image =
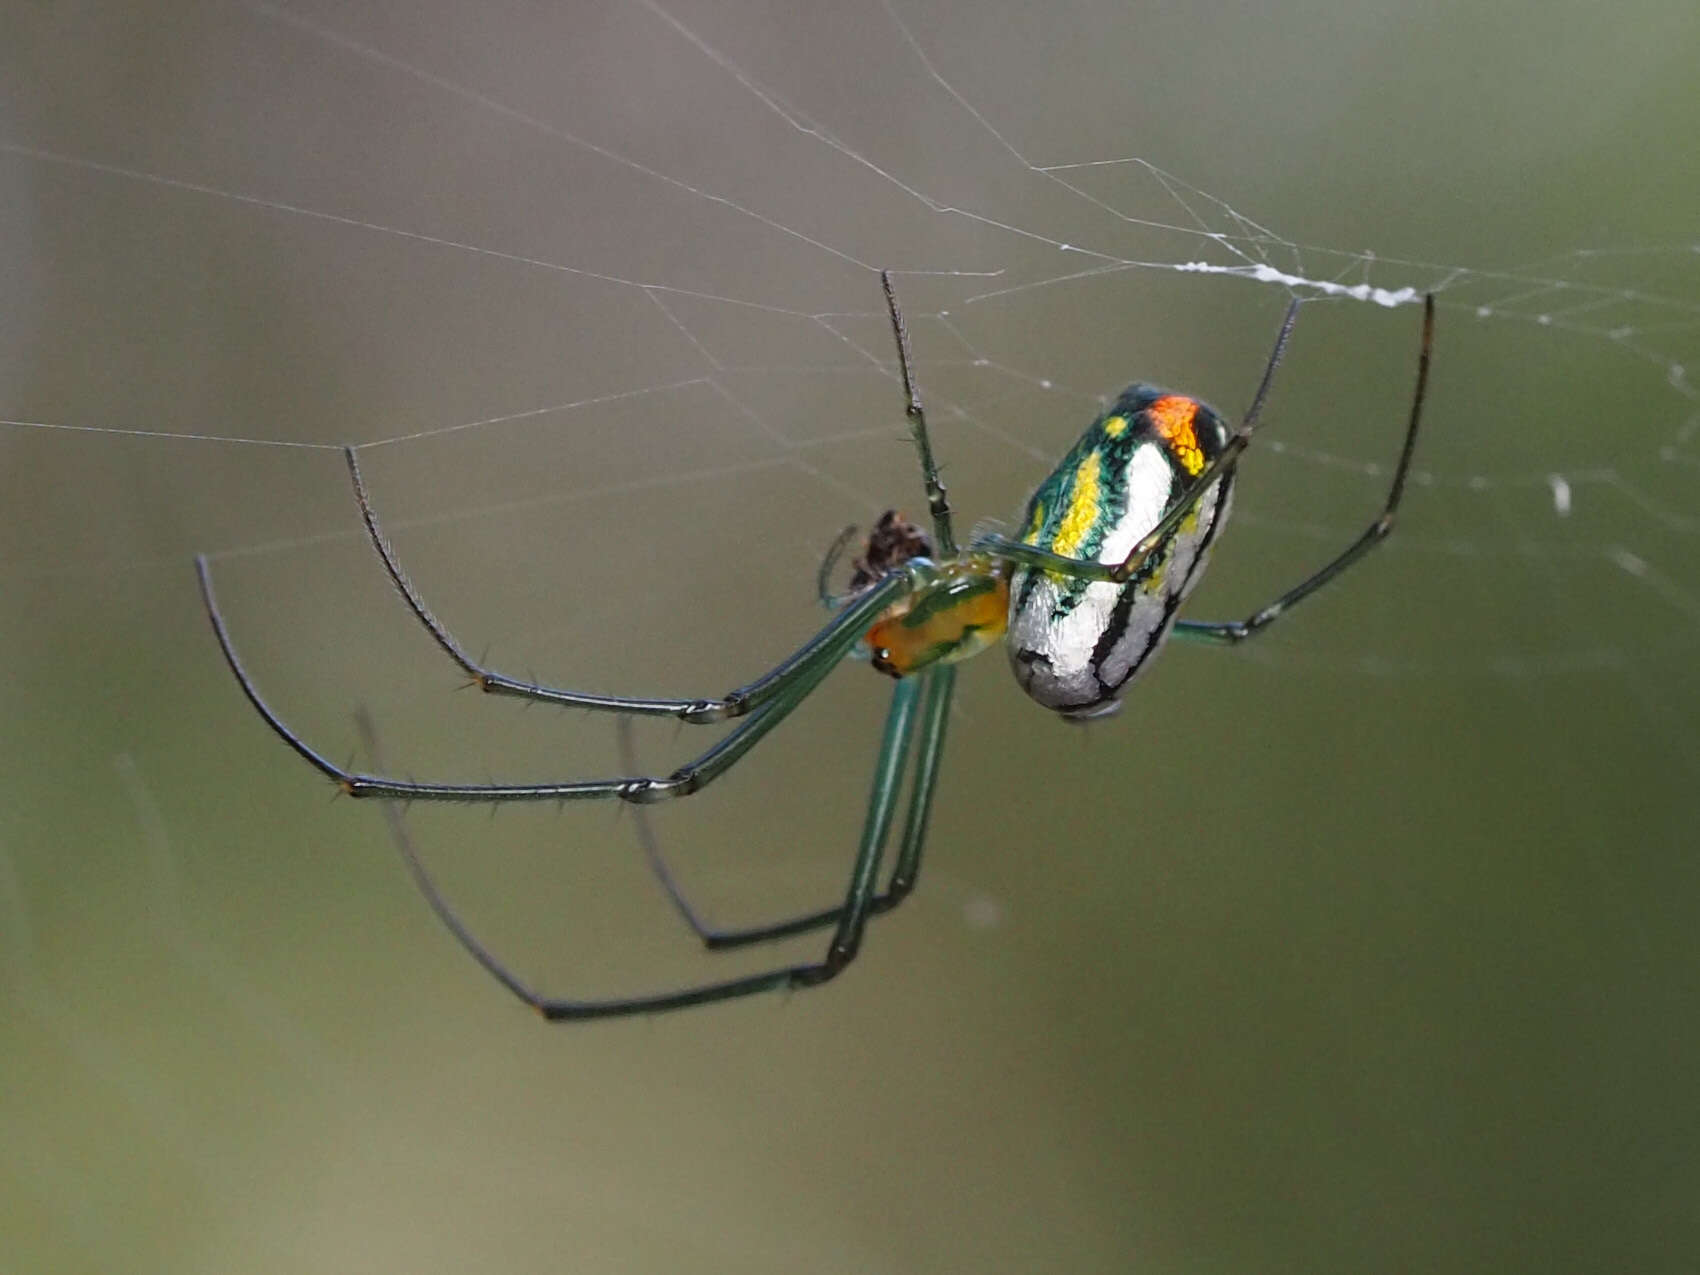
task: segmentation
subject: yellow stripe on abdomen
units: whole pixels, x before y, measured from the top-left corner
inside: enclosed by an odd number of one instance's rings
[[[1101,469],[1101,455],[1095,449],[1084,457],[1074,475],[1069,503],[1050,548],[1053,553],[1078,558],[1100,516],[1102,496],[1100,477]]]

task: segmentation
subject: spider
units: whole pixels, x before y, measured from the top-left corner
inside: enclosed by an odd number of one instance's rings
[[[343,451],[368,538],[405,604],[442,650],[485,692],[630,716],[669,716],[694,725],[740,719],[719,741],[668,775],[511,784],[412,781],[340,767],[296,734],[265,702],[237,654],[215,597],[207,558],[195,559],[202,597],[223,656],[252,707],[278,737],[349,796],[385,798],[393,833],[430,905],[467,951],[509,990],[549,1021],[671,1011],[775,989],[812,987],[834,978],[854,959],[870,916],[896,908],[917,883],[958,663],[1005,637],[1013,675],[1032,700],[1073,722],[1107,716],[1170,635],[1234,645],[1259,633],[1381,543],[1392,528],[1410,467],[1427,385],[1434,329],[1434,297],[1425,297],[1416,379],[1401,449],[1382,511],[1340,554],[1241,622],[1178,620],[1176,611],[1196,584],[1229,511],[1237,461],[1251,439],[1297,318],[1300,301],[1291,300],[1249,408],[1237,429],[1198,399],[1135,382],[1097,419],[1028,500],[1018,536],[982,530],[960,545],[932,451],[905,324],[888,271],[880,277],[930,517],[930,533],[888,512],[870,534],[846,592],[832,593],[830,575],[854,528],[839,536],[822,563],[818,588],[834,614],[822,629],[768,672],[718,698],[621,697],[560,689],[500,672],[475,660],[423,602],[382,530],[352,446]],[[613,798],[641,805],[693,794],[730,769],[800,704],[858,646],[894,682],[854,865],[841,905],[745,930],[712,931],[691,912],[646,833],[645,851],[678,909],[710,948],[731,948],[830,928],[826,953],[817,960],[646,995],[591,1000],[558,998],[534,991],[480,943],[449,907],[407,841],[395,802],[421,800],[489,803]],[[880,868],[907,772],[909,797],[893,869],[880,887]]]

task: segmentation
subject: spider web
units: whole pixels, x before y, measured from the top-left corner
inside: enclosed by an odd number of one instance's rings
[[[155,1189],[237,1244],[235,1193],[213,1167],[244,1152],[241,1102],[198,1089],[194,1023],[220,1041],[209,1075],[257,1074],[280,1123],[304,1086],[341,1110],[372,1102],[365,1051],[342,1036],[384,988],[453,987],[456,1007],[497,1000],[444,952],[380,855],[349,865],[348,839],[381,840],[375,820],[302,808],[305,787],[224,680],[195,606],[188,557],[210,553],[241,649],[283,715],[331,753],[352,745],[351,704],[372,703],[400,765],[421,775],[540,777],[609,772],[610,735],[439,693],[449,672],[381,585],[348,493],[339,448],[354,443],[403,560],[458,636],[502,667],[583,689],[707,694],[753,676],[819,623],[810,590],[820,553],[841,525],[921,501],[875,272],[895,271],[937,446],[962,524],[1008,517],[1106,399],[1137,376],[1243,408],[1290,296],[1306,302],[1215,567],[1188,614],[1240,617],[1347,544],[1379,506],[1408,408],[1423,293],[1439,302],[1433,387],[1402,523],[1390,544],[1263,639],[1229,655],[1169,657],[1137,729],[1238,740],[1248,702],[1375,704],[1418,757],[1474,731],[1511,741],[1503,785],[1551,757],[1637,759],[1642,785],[1582,800],[1576,822],[1665,847],[1686,824],[1673,798],[1700,758],[1693,670],[1699,641],[1700,255],[1682,177],[1653,164],[1631,188],[1604,155],[1636,150],[1680,70],[1681,15],[1613,26],[1615,73],[1587,22],[1554,37],[1546,56],[1603,78],[1556,137],[1538,121],[1547,86],[1470,90],[1521,148],[1514,165],[1443,91],[1477,62],[1393,7],[1337,33],[1336,62],[1289,81],[1271,69],[1301,54],[1295,33],[1248,17],[1204,52],[1194,19],[1152,12],[1132,31],[1093,9],[1042,18],[883,3],[780,18],[747,4],[686,8],[633,0],[564,11],[222,3],[161,15],[30,16],[11,44],[0,128],[0,633],[21,675],[3,692],[9,774],[0,829],[0,1033],[28,1091],[72,1074],[61,1102],[0,1101],[20,1219],[45,1264],[80,1247],[95,1265],[147,1228],[162,1265],[180,1269],[189,1241],[152,1223],[147,1191],[97,1144],[110,1117],[171,1166]],[[779,911],[838,889],[880,700],[846,673],[798,715],[793,752],[660,824],[720,916],[771,890]],[[579,909],[562,899],[641,895],[629,828],[592,816],[566,825],[608,844],[559,887],[561,829],[444,811],[414,821],[500,947],[574,982],[677,979],[677,937],[630,940],[656,899]],[[963,692],[951,762],[966,773],[939,818],[985,806],[1052,748],[988,666]],[[1676,869],[1594,864],[1581,873],[1650,966],[1678,945],[1659,908]],[[1014,875],[939,854],[926,884],[953,938],[1023,907]],[[779,863],[751,854],[753,829],[823,842]],[[1344,759],[1352,743],[1287,721],[1295,753]],[[1265,821],[1224,800],[1224,841],[1262,840]],[[657,767],[698,741],[656,728],[640,742]],[[732,1231],[719,1251],[785,1257],[787,1242]],[[1084,772],[1118,774],[1117,743],[1095,733]],[[289,851],[240,853],[261,826]],[[1468,706],[1518,715],[1502,733]],[[1431,74],[1403,74],[1391,42]],[[1050,771],[1036,794],[1068,799]]]

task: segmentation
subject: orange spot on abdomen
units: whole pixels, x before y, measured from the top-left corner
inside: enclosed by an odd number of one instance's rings
[[[1199,407],[1197,401],[1181,395],[1167,395],[1153,401],[1145,411],[1156,433],[1165,441],[1171,454],[1189,474],[1197,475],[1204,468],[1204,455],[1198,439],[1194,423]]]

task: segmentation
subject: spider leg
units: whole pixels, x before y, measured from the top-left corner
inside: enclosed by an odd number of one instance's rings
[[[916,883],[940,761],[956,669],[950,665],[936,665],[919,675],[921,706],[911,742],[918,745],[908,811],[897,858],[884,890],[874,895],[869,904],[870,916],[892,910],[911,893]],[[640,805],[634,812],[646,859],[679,915],[709,950],[727,950],[791,937],[838,923],[845,913],[841,905],[766,924],[732,929],[719,929],[708,923],[686,898],[665,859],[645,810]],[[622,766],[635,770],[629,721],[621,719],[619,726]],[[890,711],[898,712],[895,695],[909,683],[899,682]]]
[[[404,603],[437,644],[484,692],[601,711],[672,717],[697,725],[747,714],[783,691],[791,679],[812,668],[817,660],[839,658],[831,652],[843,629],[863,630],[896,595],[889,594],[876,604],[872,589],[849,602],[825,628],[766,674],[721,696],[697,699],[672,699],[600,695],[557,688],[514,677],[488,667],[475,660],[429,608],[407,574],[383,530],[362,477],[355,447],[343,449],[360,512],[370,541]]]
[[[383,800],[390,833],[415,882],[435,914],[473,959],[515,996],[550,1021],[602,1018],[670,1011],[778,989],[812,987],[835,977],[856,956],[871,908],[883,844],[889,830],[908,751],[918,686],[900,681],[887,718],[863,831],[844,903],[838,911],[837,927],[825,953],[817,962],[790,965],[738,978],[639,996],[588,1000],[552,997],[536,991],[472,933],[444,897],[412,843],[398,802]],[[361,717],[361,728],[374,754],[376,746],[370,719]]]
[[[350,796],[474,802],[495,802],[618,798],[639,804],[688,795],[720,776],[795,709],[825,678],[861,634],[864,607],[872,613],[912,588],[909,571],[890,573],[826,626],[805,648],[814,652],[807,662],[790,661],[795,666],[762,703],[714,745],[664,778],[644,776],[525,784],[486,784],[420,782],[354,772],[330,760],[293,731],[264,700],[237,655],[216,602],[206,558],[195,560],[203,599],[225,660],[254,709],[280,739]]]
[[[842,529],[829,546],[817,570],[817,596],[822,605],[829,611],[836,611],[853,597],[853,593],[836,593],[831,586],[831,578],[848,544],[856,535],[858,528],[853,524]]]
[[[1392,530],[1411,463],[1425,397],[1431,358],[1434,322],[1433,295],[1426,298],[1415,387],[1400,455],[1382,512],[1344,551],[1281,596],[1241,621],[1224,622],[1178,621],[1173,630],[1180,637],[1232,645],[1256,635],[1295,604],[1330,582],[1383,541]]]
[[[952,530],[951,511],[945,486],[940,477],[933,455],[924,411],[912,370],[913,362],[908,332],[896,298],[890,271],[882,270],[880,275],[898,355],[900,372],[906,399],[906,413],[918,453],[934,531],[935,546],[943,559],[955,556],[957,549]]]

